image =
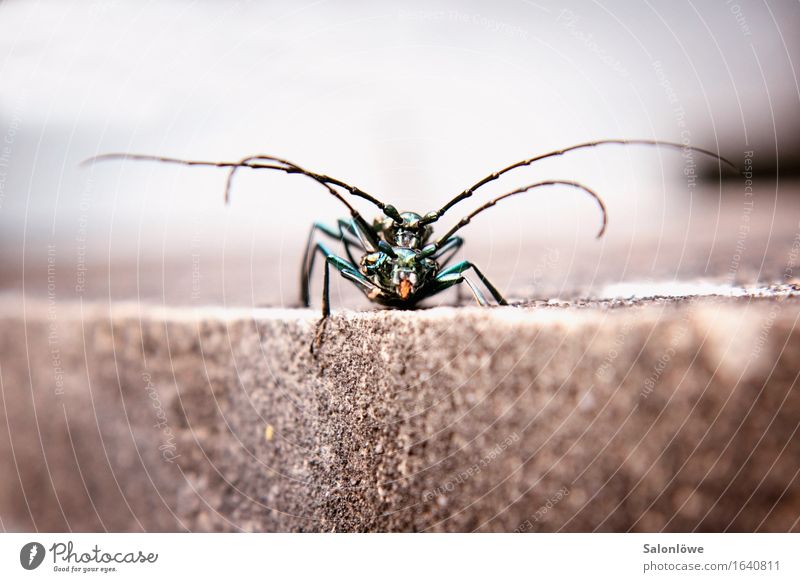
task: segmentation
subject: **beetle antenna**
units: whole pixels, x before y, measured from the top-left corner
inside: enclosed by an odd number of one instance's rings
[[[324,185],[333,185],[343,188],[355,196],[360,197],[374,204],[381,210],[389,206],[360,189],[332,177],[306,170],[294,163],[280,158],[261,154],[247,157],[237,162],[220,162],[189,160],[167,157],[149,155],[118,153],[111,153],[95,156],[83,161],[81,165],[90,165],[98,161],[115,160],[137,160],[152,161],[193,166],[208,166],[230,168],[225,193],[225,202],[229,202],[233,176],[239,168],[280,170],[288,174],[299,174],[307,176]],[[261,161],[272,162],[272,164],[255,164],[254,161]]]
[[[471,222],[474,217],[480,213],[490,208],[502,200],[509,197],[524,193],[537,188],[551,186],[567,186],[579,189],[590,195],[596,201],[600,208],[602,215],[602,224],[596,236],[598,238],[602,237],[606,229],[607,223],[607,211],[604,202],[598,194],[589,188],[577,182],[564,180],[548,180],[535,183],[509,192],[491,200],[478,208],[462,219],[444,235],[438,239],[434,244],[428,245],[424,251],[426,255],[434,252],[440,248],[459,230]]]
[[[517,168],[531,165],[536,162],[544,159],[561,155],[576,150],[610,144],[627,145],[650,145],[692,151],[712,157],[739,172],[739,168],[729,160],[709,150],[673,142],[657,140],[623,139],[609,139],[583,143],[536,156],[532,158],[520,161],[487,176],[469,188],[459,194],[437,211],[429,213],[423,220],[426,224],[434,222],[443,216],[452,206],[469,197],[479,188],[497,179],[502,175]]]
[[[329,176],[308,171],[289,161],[271,156],[262,154],[257,154],[244,158],[231,167],[228,176],[225,193],[226,202],[228,202],[234,176],[239,169],[244,167],[258,169],[261,165],[253,164],[253,162],[262,161],[271,162],[283,165],[286,168],[280,168],[287,173],[299,173],[308,176],[324,185],[334,185],[342,188],[346,190],[352,195],[362,198],[377,206],[380,210],[385,212],[387,208],[391,210],[392,206],[386,204],[369,194],[358,188],[336,179]],[[390,213],[390,217],[394,218]],[[398,214],[398,218],[402,221]]]
[[[347,207],[353,217],[366,232],[372,235],[374,245],[377,246],[378,238],[373,229],[360,214],[333,186],[337,186],[345,189],[352,194],[370,201],[391,217],[395,218],[389,213],[395,208],[385,204],[363,191],[331,177],[308,171],[289,161],[265,155],[251,156],[238,162],[189,160],[162,156],[122,153],[110,153],[92,157],[81,162],[81,166],[91,165],[99,161],[122,160],[151,161],[192,166],[206,166],[230,169],[225,190],[225,202],[229,203],[232,180],[235,172],[240,168],[280,170],[288,174],[299,174],[309,177],[323,186],[335,197]],[[253,163],[257,161],[265,161],[274,163]]]

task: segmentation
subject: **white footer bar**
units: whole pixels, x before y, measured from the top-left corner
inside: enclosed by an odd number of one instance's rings
[[[556,580],[560,579],[667,580],[800,580],[800,534],[296,534],[1,534],[0,539],[0,580],[137,580],[202,575],[204,580],[222,578],[226,580],[285,580],[300,579],[396,581],[480,579],[485,580]]]

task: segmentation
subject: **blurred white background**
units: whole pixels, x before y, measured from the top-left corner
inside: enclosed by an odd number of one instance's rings
[[[6,0],[0,3],[0,147],[0,242],[5,265],[46,256],[48,243],[57,245],[60,266],[175,262],[195,270],[226,255],[250,283],[279,288],[279,302],[294,301],[296,269],[309,226],[315,220],[332,223],[346,212],[337,202],[307,179],[264,172],[240,175],[230,208],[222,206],[223,170],[111,162],[88,169],[77,167],[85,157],[114,150],[206,159],[237,159],[251,153],[274,154],[347,181],[405,210],[429,211],[488,173],[517,160],[577,142],[612,137],[672,139],[719,151],[741,165],[744,151],[752,148],[769,173],[781,151],[796,152],[800,93],[794,61],[799,55],[800,6],[794,1],[644,2],[387,2],[346,1],[278,2]],[[573,191],[554,190],[512,200],[479,217],[465,232],[468,255],[485,263],[502,259],[511,265],[497,283],[526,286],[547,245],[589,246],[591,262],[612,251],[611,261],[625,261],[638,236],[655,237],[655,248],[683,244],[692,228],[718,236],[726,188],[741,206],[742,182],[719,184],[714,177],[693,189],[679,151],[611,147],[574,154],[515,172],[487,188],[481,199],[544,178],[579,179],[604,194],[611,214],[608,239],[592,241],[599,220],[594,203]],[[479,203],[475,199],[456,208],[442,226],[450,224]],[[776,217],[774,185],[763,195]],[[371,217],[375,210],[363,202],[357,206]],[[9,267],[15,287],[23,275]]]

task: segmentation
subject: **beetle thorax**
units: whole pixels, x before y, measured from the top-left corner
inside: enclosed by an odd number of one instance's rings
[[[398,222],[384,215],[375,220],[375,225],[376,229],[384,240],[394,247],[417,249],[421,248],[427,241],[431,234],[432,230],[429,225],[422,223],[422,216],[413,212],[406,212],[399,214],[403,222]]]

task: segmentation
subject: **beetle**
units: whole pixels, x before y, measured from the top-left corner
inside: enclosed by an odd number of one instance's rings
[[[477,284],[464,273],[471,272],[489,293],[497,305],[508,305],[506,299],[475,264],[467,259],[450,264],[465,240],[455,234],[476,216],[504,199],[544,187],[563,186],[580,190],[595,200],[602,214],[602,220],[597,239],[604,234],[607,224],[607,212],[604,202],[598,194],[581,183],[569,180],[548,180],[535,182],[493,198],[464,217],[444,234],[434,239],[432,225],[442,218],[453,206],[471,197],[480,188],[513,170],[576,150],[611,144],[660,146],[708,155],[738,171],[736,165],[712,151],[669,141],[633,139],[608,139],[583,143],[542,154],[517,162],[487,176],[460,193],[440,208],[423,215],[413,212],[401,212],[360,189],[335,178],[309,171],[290,161],[269,155],[252,155],[235,162],[198,161],[159,156],[121,153],[102,154],[86,160],[84,165],[106,160],[141,160],[193,166],[211,166],[229,169],[225,190],[225,202],[229,203],[234,175],[241,168],[274,170],[308,177],[323,187],[350,211],[350,219],[339,219],[335,228],[315,221],[308,237],[301,270],[301,301],[304,307],[310,307],[310,280],[317,257],[321,255],[325,259],[322,300],[322,316],[315,341],[319,341],[330,312],[329,281],[331,267],[357,286],[370,300],[391,308],[413,308],[421,301],[454,286],[464,283],[468,286],[479,305],[486,306],[490,303]],[[370,202],[382,213],[370,224],[343,195],[342,191]],[[317,240],[318,233],[343,244],[346,258],[335,254],[324,242]]]

